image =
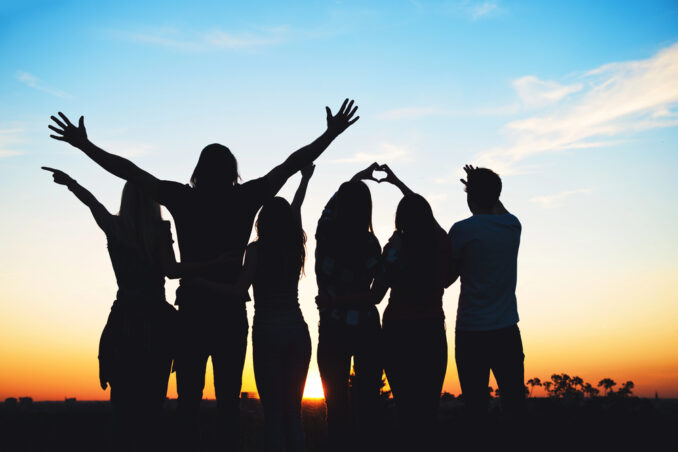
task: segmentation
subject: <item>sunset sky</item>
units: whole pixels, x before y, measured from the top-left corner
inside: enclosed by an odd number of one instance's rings
[[[345,97],[356,98],[361,118],[320,157],[302,212],[310,256],[300,288],[301,306],[314,342],[307,395],[318,395],[316,286],[313,269],[314,229],[323,205],[342,182],[373,161],[389,164],[409,186],[427,198],[444,228],[469,215],[460,179],[465,162],[490,167],[503,176],[503,204],[523,222],[517,294],[526,358],[526,379],[565,372],[595,384],[604,377],[635,381],[638,396],[678,397],[678,5],[675,1],[626,2],[424,1],[245,2],[237,7],[214,1],[188,7],[185,2],[4,1],[0,5],[0,400],[27,395],[39,400],[108,399],[98,384],[97,347],[116,289],[104,238],[88,212],[65,188],[54,185],[42,165],[63,169],[89,189],[113,212],[117,211],[123,182],[103,171],[75,149],[49,138],[49,116],[60,110],[72,117],[84,115],[90,139],[105,149],[125,156],[160,178],[187,182],[203,146],[218,141],[234,151],[244,180],[261,176],[325,130],[325,104],[335,109]],[[371,184],[376,234],[383,245],[391,234],[399,193],[391,186]],[[457,282],[444,295],[450,356],[444,390],[460,393],[454,358],[454,325],[459,287]],[[243,391],[256,391],[250,346],[244,371]],[[293,176],[281,193],[290,199],[300,178]],[[167,298],[173,303],[176,282],[167,282]],[[210,369],[204,396],[214,398]],[[173,376],[168,396],[176,396]]]

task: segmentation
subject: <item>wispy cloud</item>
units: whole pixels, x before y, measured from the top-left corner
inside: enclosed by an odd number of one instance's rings
[[[513,82],[514,87],[520,100],[527,106],[532,107],[539,107],[560,101],[560,100],[573,93],[580,91],[584,86],[580,83],[569,85],[562,85],[553,81],[543,81],[534,76],[526,76],[518,79]]]
[[[670,127],[678,125],[678,43],[660,51],[649,59],[608,64],[582,74],[576,84],[564,85],[553,82],[542,81],[533,76],[523,77],[513,84],[523,101],[537,105],[550,104],[544,113],[506,123],[504,130],[508,135],[510,144],[483,152],[475,162],[480,164],[503,168],[510,172],[515,164],[531,156],[547,152],[601,147],[616,144],[636,132],[653,128]]]
[[[293,30],[289,26],[282,25],[274,27],[259,28],[253,31],[237,32],[219,30],[201,31],[184,31],[172,28],[158,28],[139,31],[126,31],[116,30],[110,32],[115,38],[189,52],[199,52],[213,50],[251,50],[281,43],[292,35]]]
[[[486,0],[487,1],[464,0],[460,0],[462,1],[448,2],[443,3],[443,10],[453,14],[465,16],[474,21],[490,17],[496,15],[502,11],[498,1]]]
[[[22,71],[17,71],[15,75],[15,79],[24,84],[34,89],[59,97],[70,97],[67,93],[61,90],[55,89],[45,84],[41,79],[34,75],[30,73]]]
[[[346,158],[333,160],[333,162],[340,163],[368,163],[377,162],[381,163],[385,162],[402,161],[407,161],[411,159],[411,152],[406,148],[388,143],[380,143],[377,150],[374,152],[356,152],[353,156]]]
[[[577,195],[588,195],[593,191],[590,189],[575,189],[561,192],[556,194],[548,195],[537,196],[530,199],[530,201],[539,204],[545,208],[553,208],[557,206],[562,201],[566,198]]]
[[[497,11],[498,7],[497,3],[492,1],[486,1],[482,2],[469,2],[467,8],[472,18],[476,20],[489,15]]]
[[[20,136],[24,129],[19,128],[10,128],[8,129],[0,129],[0,158],[15,156],[24,153],[16,146],[23,142]]]

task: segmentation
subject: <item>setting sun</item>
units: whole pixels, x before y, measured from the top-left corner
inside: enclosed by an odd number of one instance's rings
[[[320,399],[324,398],[324,393],[319,373],[315,372],[309,372],[306,382],[306,384],[303,396],[304,399]]]

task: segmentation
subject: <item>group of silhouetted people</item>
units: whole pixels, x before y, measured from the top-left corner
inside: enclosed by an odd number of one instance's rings
[[[239,399],[249,326],[245,308],[250,285],[254,295],[253,360],[256,383],[265,416],[265,451],[304,451],[305,444],[301,416],[301,403],[311,355],[311,339],[298,302],[298,282],[304,273],[306,235],[302,227],[301,208],[315,162],[335,138],[359,119],[353,101],[345,100],[336,116],[327,108],[327,130],[313,142],[296,151],[262,178],[240,183],[236,159],[227,147],[214,143],[204,148],[188,184],[160,180],[123,158],[100,149],[88,139],[82,116],[77,127],[63,113],[53,117],[52,138],[72,144],[110,173],[126,180],[118,215],[112,214],[88,191],[61,170],[43,167],[88,207],[104,234],[119,289],[99,344],[100,386],[110,385],[115,427],[115,446],[122,450],[153,450],[156,423],[165,399],[170,371],[176,370],[180,427],[176,444],[185,450],[198,450],[200,439],[199,415],[208,357],[212,358],[215,390],[220,421],[219,441],[226,451],[239,449]],[[447,234],[436,220],[428,202],[405,185],[388,166],[375,163],[342,184],[323,209],[316,230],[315,270],[318,288],[316,300],[320,315],[317,357],[327,407],[328,447],[333,450],[379,450],[383,439],[380,429],[379,398],[384,370],[394,397],[398,420],[398,446],[405,450],[432,450],[435,445],[435,427],[448,356],[442,299],[444,290],[460,277],[461,287],[456,323],[455,356],[470,429],[479,433],[488,407],[488,385],[490,369],[497,379],[504,411],[515,422],[524,410],[523,355],[515,296],[517,257],[521,225],[500,203],[501,179],[491,170],[466,166],[466,192],[472,217],[454,224]],[[375,170],[387,174],[382,180],[399,188],[403,195],[396,212],[394,232],[383,250],[373,231],[371,192],[363,180],[374,180]],[[302,179],[291,204],[276,194],[294,173],[301,172]],[[174,308],[166,302],[164,277],[181,278]],[[166,206],[174,219],[181,261],[175,259],[170,223],[161,218],[160,205]],[[376,306],[391,289],[382,322]],[[246,244],[256,223],[256,241]],[[356,375],[350,375],[352,358]]]

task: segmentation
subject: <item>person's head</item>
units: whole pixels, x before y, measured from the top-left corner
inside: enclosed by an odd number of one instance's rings
[[[336,223],[342,231],[348,234],[353,234],[361,232],[373,232],[372,223],[372,203],[370,191],[366,184],[361,181],[351,181],[342,183],[336,195],[335,214]]]
[[[435,221],[431,207],[424,197],[418,194],[411,194],[413,195],[404,196],[399,203],[396,212],[395,224],[396,230],[400,232],[403,236],[410,235],[432,236],[435,225]]]
[[[157,223],[162,220],[160,205],[152,199],[135,184],[127,182],[123,188],[118,216],[122,222],[123,230],[127,240],[130,244],[138,249],[141,255],[145,257],[149,261],[155,261],[155,236],[157,228]]]
[[[265,203],[260,212],[256,223],[257,239],[265,259],[269,260],[268,264],[284,264],[288,263],[293,266],[290,271],[303,272],[305,257],[305,248],[306,236],[298,217],[288,202],[283,197],[274,197]]]
[[[500,196],[502,188],[502,183],[500,178],[496,173],[489,169],[485,168],[476,168],[468,174],[466,185],[467,199],[467,203],[470,209],[474,213],[480,213],[490,211],[496,206]]]
[[[437,270],[437,224],[430,205],[425,198],[418,194],[404,196],[397,207],[395,222],[396,231],[400,233],[402,241],[401,257],[404,271],[401,283],[410,291],[419,292],[435,289],[433,286],[434,276]]]
[[[227,147],[217,143],[206,146],[202,151],[197,164],[190,179],[191,186],[201,189],[210,190],[216,190],[231,187],[237,184],[239,179],[238,167],[236,158]]]

